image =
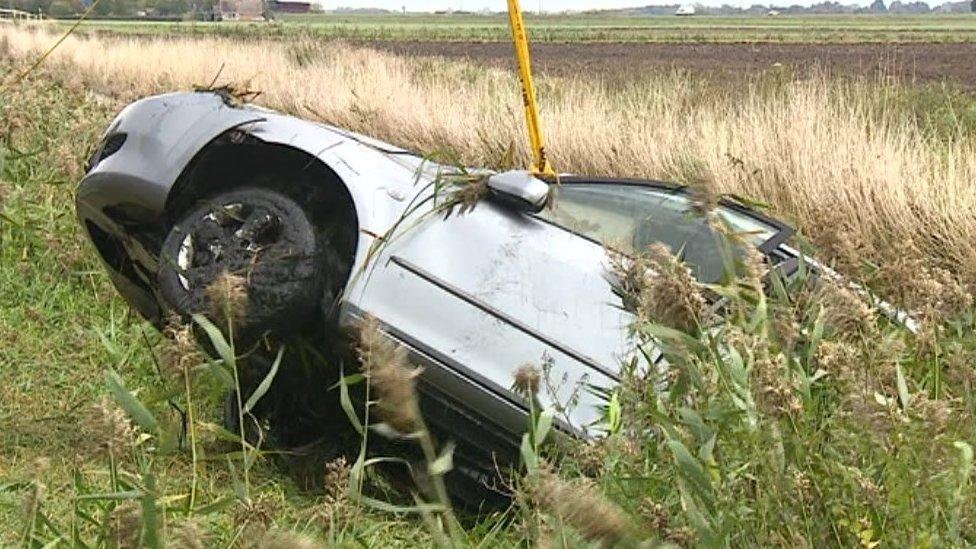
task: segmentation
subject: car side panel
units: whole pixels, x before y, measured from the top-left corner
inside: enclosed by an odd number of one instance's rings
[[[404,332],[408,338],[428,346],[455,373],[502,401],[522,402],[510,391],[515,370],[521,365],[551,363],[550,379],[553,395],[543,387],[539,397],[545,405],[570,405],[574,398],[579,400],[568,414],[567,428],[581,433],[600,418],[604,397],[592,389],[610,391],[617,385],[621,361],[628,356],[627,328],[632,319],[620,309],[606,276],[606,257],[601,247],[548,224],[485,201],[472,212],[443,219],[442,215],[432,217],[394,239],[378,256],[365,284],[359,306],[366,312]],[[524,420],[514,428],[524,428]]]

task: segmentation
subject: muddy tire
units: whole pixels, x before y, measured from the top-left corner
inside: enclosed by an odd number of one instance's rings
[[[158,274],[159,290],[168,306],[183,318],[196,313],[205,314],[220,325],[227,325],[221,314],[226,310],[226,304],[217,303],[215,292],[207,290],[225,273],[232,274],[246,296],[234,324],[235,337],[256,338],[266,334],[287,335],[305,326],[319,311],[319,304],[326,287],[327,269],[321,268],[330,262],[328,246],[317,236],[315,227],[304,209],[290,198],[276,191],[262,188],[239,188],[203,200],[179,218],[163,243]]]

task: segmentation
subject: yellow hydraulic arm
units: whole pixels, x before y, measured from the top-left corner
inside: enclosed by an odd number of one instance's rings
[[[535,89],[533,81],[529,48],[522,11],[518,0],[507,0],[510,22],[522,86],[522,90],[525,113],[534,159],[532,169],[533,174],[544,176],[555,176],[555,172],[550,164],[546,154],[545,143],[539,120]]]

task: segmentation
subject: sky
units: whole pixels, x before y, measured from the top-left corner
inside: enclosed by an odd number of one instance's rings
[[[495,11],[504,11],[506,7],[506,0],[319,0],[326,8],[339,7],[363,8],[368,7],[398,10],[404,7],[409,11],[430,11],[452,9],[477,11],[486,8]],[[638,7],[653,4],[674,4],[685,3],[681,0],[611,0],[607,1],[589,0],[542,0],[543,10],[552,11],[598,9],[609,9],[627,7]],[[709,5],[719,5],[724,4],[747,6],[754,3],[765,4],[794,4],[809,5],[820,0],[698,0],[694,3]],[[521,0],[522,9],[529,11],[539,10],[539,0]],[[860,4],[869,3],[870,0],[842,0],[841,3]]]

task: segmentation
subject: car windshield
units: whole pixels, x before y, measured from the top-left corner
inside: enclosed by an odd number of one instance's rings
[[[539,214],[545,219],[625,253],[632,254],[644,250],[653,242],[662,242],[674,253],[680,253],[699,281],[709,283],[721,281],[724,269],[719,237],[704,218],[691,212],[691,203],[686,195],[678,191],[641,185],[608,183],[567,183],[560,186],[554,207]],[[733,231],[747,243],[758,247],[771,239],[779,232],[779,228],[747,214],[725,206],[719,206],[717,212]]]

